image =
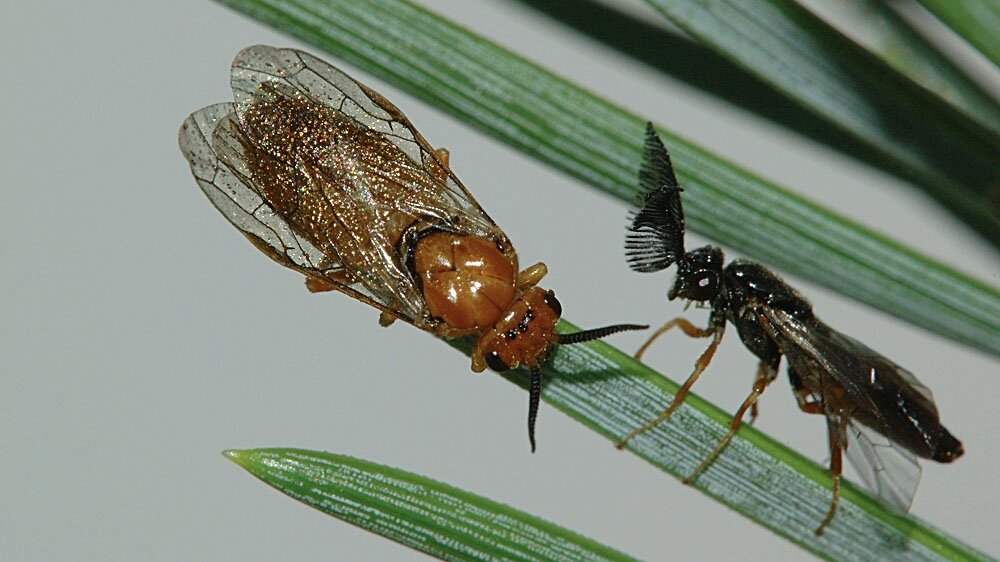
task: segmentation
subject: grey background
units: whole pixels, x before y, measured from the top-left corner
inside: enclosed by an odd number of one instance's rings
[[[189,111],[228,98],[228,65],[234,53],[250,43],[303,46],[212,2],[5,3],[0,12],[4,76],[0,99],[2,314],[0,325],[0,559],[13,560],[413,560],[423,556],[308,509],[267,488],[218,455],[229,447],[293,446],[344,452],[422,473],[535,513],[644,559],[802,559],[810,556],[609,444],[545,405],[539,419],[540,453],[530,456],[524,433],[525,395],[496,376],[470,374],[466,357],[404,324],[381,330],[374,311],[341,295],[308,295],[299,277],[276,266],[253,249],[200,194],[176,146],[176,129]],[[899,182],[734,109],[567,31],[516,3],[434,0],[423,3],[753,170],[995,285],[1000,278],[997,256],[929,202]],[[434,144],[451,148],[453,168],[513,240],[525,264],[544,259],[552,272],[543,285],[556,289],[569,319],[585,327],[619,321],[662,322],[682,308],[662,298],[673,274],[630,274],[620,258],[625,207],[491,140],[362,71],[332,60],[394,101]],[[1000,374],[997,361],[793,278],[824,319],[911,368],[935,393],[945,421],[965,443],[967,456],[949,467],[928,462],[912,512],[993,554],[1000,553],[996,522]],[[783,378],[763,399],[759,427],[821,462],[827,457],[822,419],[799,414]],[[756,361],[731,336],[696,391],[732,411],[747,391]],[[687,373],[702,344],[672,334],[649,354],[648,362],[677,378]],[[626,333],[612,342],[633,351],[645,336]]]

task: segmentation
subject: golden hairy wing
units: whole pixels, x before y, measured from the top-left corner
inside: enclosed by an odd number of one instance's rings
[[[508,239],[453,174],[437,159],[432,148],[397,108],[373,91],[327,63],[301,51],[254,45],[240,52],[233,62],[231,77],[235,103],[210,106],[192,114],[181,128],[180,145],[202,190],[222,213],[263,251],[282,264],[331,283],[356,298],[425,328],[435,323],[405,262],[404,240],[418,230],[431,227],[492,239],[507,255],[515,256]]]

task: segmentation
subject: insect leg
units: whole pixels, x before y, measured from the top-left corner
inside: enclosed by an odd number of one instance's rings
[[[387,327],[394,323],[397,318],[392,314],[385,311],[381,311],[379,318],[379,325],[383,327]]]
[[[679,327],[687,336],[695,338],[701,338],[708,337],[716,333],[716,329],[713,325],[707,328],[700,328],[694,325],[683,317],[678,317],[669,321],[652,334],[648,340],[641,346],[634,356],[635,360],[641,360],[643,354],[657,338],[674,327]]]
[[[632,431],[615,446],[619,449],[623,449],[629,440],[655,427],[669,418],[672,414],[683,402],[690,389],[711,361],[724,333],[724,325],[703,330],[694,326],[682,318],[677,318],[666,325],[660,331],[665,331],[674,325],[680,326],[683,331],[693,337],[706,337],[710,334],[714,336],[710,345],[701,355],[696,362],[694,370],[678,391],[669,405],[658,417],[645,425]],[[694,335],[688,331],[693,331]]]
[[[757,374],[751,391],[733,417],[728,431],[715,448],[683,482],[690,485],[715,459],[725,448],[739,429],[746,411],[750,408],[752,419],[756,417],[753,409],[756,405],[759,398],[770,383],[777,377],[777,366],[780,359],[780,354],[773,363],[760,362]]]
[[[449,172],[449,151],[444,148],[440,148],[433,150],[436,158],[429,161],[425,164],[425,167],[432,176],[439,181],[444,182],[446,179]]]
[[[308,290],[313,293],[326,292],[337,290],[341,287],[354,283],[354,277],[345,271],[327,274],[325,278],[311,277],[307,277],[305,284]],[[396,316],[386,311],[381,311],[379,318],[379,324],[383,327],[388,327],[397,320]]]
[[[536,285],[547,273],[547,267],[543,262],[539,262],[518,273],[516,283],[518,290],[523,291]]]
[[[446,167],[449,167],[449,160],[450,154],[447,149],[442,147],[434,150],[435,154],[440,162]]]
[[[815,531],[816,536],[822,536],[825,529],[832,520],[836,512],[838,504],[840,492],[840,478],[842,471],[842,452],[843,448],[841,444],[845,439],[842,438],[846,431],[846,422],[841,422],[828,417],[828,429],[830,453],[831,453],[830,470],[833,481],[831,503],[828,512]]]
[[[340,286],[353,284],[355,278],[345,271],[335,273],[326,274],[326,278],[312,277],[306,277],[305,283],[307,290],[313,293],[326,292],[337,290]]]
[[[847,421],[827,415],[827,422],[829,445],[831,455],[830,470],[833,481],[831,502],[828,512],[815,531],[817,536],[822,536],[824,531],[835,515],[839,499],[840,485],[840,478],[842,471],[842,452],[847,441]],[[788,375],[799,407],[803,412],[813,414],[823,414],[820,401],[809,401],[809,393],[804,389],[800,376],[789,366]]]
[[[771,362],[761,360],[754,381],[754,387],[761,380],[766,380],[765,386],[777,378],[779,364],[781,355],[777,355]],[[758,415],[758,402],[754,401],[750,408],[750,415],[749,424],[753,425]]]
[[[748,424],[752,426],[755,422],[759,414],[758,404],[755,400],[751,405],[750,410],[750,418]],[[765,362],[760,362],[758,370],[754,380],[754,386],[762,378],[764,370],[766,366]]]
[[[307,290],[312,293],[328,292],[336,290],[337,286],[334,284],[317,278],[307,277],[305,283]]]
[[[788,368],[788,374],[794,395],[801,411],[808,414],[819,414],[823,413],[820,407],[820,403],[816,401],[809,401],[809,394],[805,389],[800,378],[790,365]]]

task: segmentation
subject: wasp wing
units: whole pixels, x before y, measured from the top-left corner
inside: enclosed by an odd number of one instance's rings
[[[847,429],[847,442],[844,447],[848,458],[867,487],[874,492],[880,501],[896,510],[904,513],[908,511],[915,495],[922,471],[915,455],[890,441],[887,437],[859,423],[850,423]]]
[[[413,228],[424,225],[491,239],[517,263],[508,239],[397,108],[376,93],[325,62],[300,51],[255,45],[240,52],[233,62],[231,79],[236,103],[211,106],[193,114],[181,129],[181,146],[201,187],[220,211],[264,252],[283,264],[322,279],[348,294],[425,329],[435,324],[405,262],[403,236]]]
[[[684,254],[684,219],[680,196],[682,191],[675,176],[668,152],[651,123],[647,123],[644,151],[639,175],[640,192],[637,204],[638,209],[630,212],[625,245],[628,265],[634,270],[642,272],[652,272],[664,269],[679,260]]]
[[[803,320],[783,310],[762,306],[757,309],[758,318],[778,344],[812,401],[820,404],[822,411],[835,426],[838,420],[849,420],[840,444],[864,481],[882,502],[901,510],[908,509],[919,481],[920,469],[916,462],[917,456],[931,458],[942,436],[948,435],[940,423],[932,395],[911,373],[856,340],[834,330],[814,318]]]

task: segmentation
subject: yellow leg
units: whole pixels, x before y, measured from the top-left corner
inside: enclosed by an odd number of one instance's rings
[[[688,337],[701,338],[710,336],[716,331],[711,328],[700,328],[694,325],[684,318],[678,317],[667,322],[655,332],[649,338],[639,349],[634,356],[636,360],[640,360],[645,352],[655,340],[666,332],[675,327],[679,327]]]
[[[449,151],[444,148],[439,148],[434,150],[435,160],[428,161],[425,165],[425,169],[438,181],[444,182],[448,175],[449,171]]]
[[[816,536],[822,536],[826,528],[832,520],[836,512],[839,501],[840,489],[840,478],[842,471],[842,450],[840,445],[840,441],[832,423],[828,421],[829,444],[831,453],[830,470],[833,482],[831,504],[825,517],[815,531]]]
[[[379,324],[383,327],[387,327],[396,321],[396,317],[390,313],[384,311],[380,313],[379,320]]]
[[[519,290],[523,291],[538,284],[547,273],[547,267],[543,262],[539,262],[518,273],[516,285]]]
[[[831,451],[830,470],[832,478],[832,494],[831,503],[827,513],[815,531],[816,536],[822,536],[826,528],[831,522],[836,512],[839,501],[840,489],[840,478],[842,471],[842,443],[846,443],[845,433],[846,429],[846,423],[842,421],[836,421],[827,416],[827,422],[830,453]],[[809,401],[809,394],[802,388],[801,383],[790,369],[794,395],[801,411],[810,414],[824,414],[821,401]]]
[[[761,380],[766,380],[765,386],[774,380],[777,376],[777,369],[778,365],[777,362],[772,370],[768,364],[761,360],[754,380],[754,386]],[[758,408],[758,404],[756,401],[751,405],[750,412],[750,417],[748,424],[752,426],[756,420],[759,412]]]
[[[442,147],[442,148],[435,149],[435,154],[440,162],[447,168],[451,165],[449,164],[450,154],[448,150]]]
[[[669,405],[657,418],[628,434],[623,440],[616,444],[617,449],[623,449],[629,440],[655,427],[669,418],[672,414],[683,402],[690,389],[709,364],[721,340],[723,331],[714,331],[714,338],[709,346],[696,361],[695,369],[678,391]],[[677,319],[668,324],[675,322],[687,332],[685,325],[697,330],[701,331],[683,319]]]
[[[761,362],[757,375],[751,391],[732,419],[729,430],[715,448],[684,481],[685,484],[690,484],[710,465],[729,443],[740,427],[743,417],[747,411],[755,406],[759,398],[774,377],[767,377],[768,368],[766,364]]]
[[[336,290],[337,286],[335,284],[316,278],[306,277],[305,284],[308,291],[313,293],[326,292]]]
[[[349,285],[354,282],[352,276],[345,271],[336,273],[327,274],[325,278],[315,277],[306,277],[305,284],[308,291],[315,293],[333,291],[344,285]]]

